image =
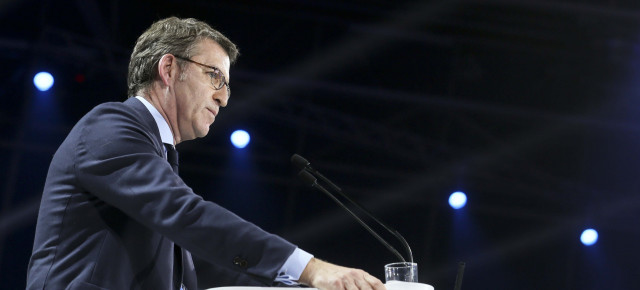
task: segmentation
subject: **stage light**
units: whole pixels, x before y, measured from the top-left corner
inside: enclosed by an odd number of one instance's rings
[[[459,209],[465,206],[467,201],[467,199],[466,195],[462,192],[457,191],[451,194],[449,198],[449,202],[450,206],[454,209]]]
[[[597,242],[598,238],[598,233],[596,230],[592,229],[587,229],[582,232],[580,238],[581,241],[584,245],[589,246],[593,245]]]
[[[250,136],[246,131],[242,130],[237,130],[232,133],[230,138],[232,143],[235,147],[240,149],[245,148],[248,144],[250,140]]]
[[[54,79],[52,75],[50,73],[46,72],[39,72],[34,76],[33,80],[34,84],[38,90],[42,91],[46,91],[50,89],[53,85],[54,83]]]

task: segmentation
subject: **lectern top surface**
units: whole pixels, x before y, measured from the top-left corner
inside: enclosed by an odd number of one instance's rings
[[[285,287],[221,287],[217,288],[210,288],[205,290],[249,290],[268,289],[272,290],[275,289],[284,289],[288,290],[295,289],[297,288]],[[317,290],[317,288],[298,288],[300,289]]]
[[[422,283],[415,283],[395,281],[391,281],[386,283],[387,290],[434,290],[434,287],[430,285]],[[290,288],[276,287],[221,287],[219,288],[211,288],[206,290],[246,290],[269,289],[283,289],[290,290],[295,288],[288,287]],[[299,288],[302,289],[317,290],[317,288]]]

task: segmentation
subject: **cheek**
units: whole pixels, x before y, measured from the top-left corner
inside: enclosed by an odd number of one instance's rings
[[[185,91],[182,95],[178,97],[179,99],[182,114],[191,122],[207,121],[209,120],[208,111],[206,110],[207,102],[207,92],[197,88],[201,84],[193,84],[195,85],[185,87]]]
[[[194,115],[196,111],[195,108],[194,103],[193,101],[186,98],[181,102],[181,110],[180,110],[183,115],[188,118],[193,118]]]
[[[186,111],[192,115],[198,112],[199,108],[203,107],[203,103],[201,98],[197,96],[199,96],[198,92],[194,91],[190,92],[189,97],[185,98],[184,106],[186,109]]]
[[[209,116],[209,112],[206,108],[208,103],[207,101],[206,94],[203,92],[199,92],[198,97],[194,98],[194,99],[190,105],[191,105],[191,109],[193,114],[197,114],[201,116],[205,116],[208,120]]]

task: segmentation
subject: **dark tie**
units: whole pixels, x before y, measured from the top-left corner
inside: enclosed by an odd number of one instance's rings
[[[177,175],[178,173],[178,164],[179,166],[178,159],[178,153],[174,146],[170,144],[163,144],[165,145],[167,152],[167,159],[169,162],[173,170]]]
[[[174,262],[173,277],[174,285],[175,289],[181,289],[182,283],[182,275],[183,277],[182,268],[182,251],[179,246],[174,244]],[[175,173],[178,174],[178,153],[174,146],[170,144],[165,144],[167,152],[167,159]]]

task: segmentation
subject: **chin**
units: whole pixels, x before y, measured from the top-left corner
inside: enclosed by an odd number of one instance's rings
[[[196,138],[201,138],[207,136],[209,132],[208,128],[207,130],[203,130],[196,133]]]

